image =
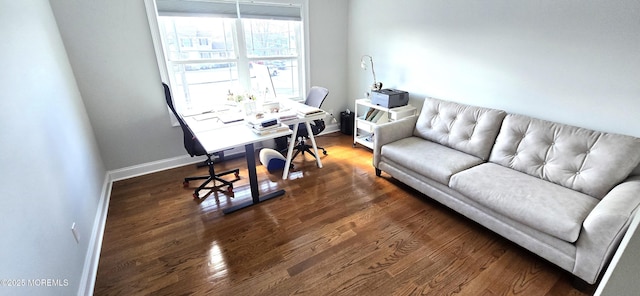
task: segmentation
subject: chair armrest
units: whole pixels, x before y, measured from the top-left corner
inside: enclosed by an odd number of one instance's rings
[[[576,254],[576,260],[573,273],[586,281],[590,283],[595,283],[599,274],[607,264],[613,254],[616,250],[630,223],[636,210],[640,204],[640,176],[635,176],[629,178],[615,187],[601,200],[587,217],[584,222],[579,238],[576,242],[577,249]]]
[[[417,120],[417,115],[399,120],[378,125],[373,129],[373,165],[377,168],[381,158],[381,147],[389,143],[412,136]]]

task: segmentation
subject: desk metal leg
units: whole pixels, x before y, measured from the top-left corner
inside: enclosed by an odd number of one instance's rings
[[[320,159],[320,155],[319,155],[316,143],[313,133],[311,132],[312,130],[309,121],[305,121],[305,125],[307,129],[308,132],[309,130],[309,139],[311,140],[317,164],[318,168],[322,168],[322,164]]]
[[[244,203],[242,203],[222,210],[224,214],[228,214],[239,210],[279,196],[284,195],[285,190],[278,190],[267,194],[261,197],[259,191],[256,168],[255,154],[254,147],[253,143],[245,145],[245,152],[248,170],[249,174],[249,178],[252,200]]]
[[[245,145],[245,151],[247,164],[248,168],[250,187],[251,191],[252,201],[255,204],[260,202],[259,196],[259,192],[257,176],[254,146],[252,143]]]
[[[287,179],[290,168],[291,165],[293,152],[295,144],[297,138],[297,134],[299,126],[299,124],[295,124],[293,130],[293,132],[291,136],[291,140],[288,147],[286,161],[283,173],[283,179]]]

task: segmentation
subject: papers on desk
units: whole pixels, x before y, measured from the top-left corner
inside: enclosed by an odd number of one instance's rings
[[[289,110],[285,111],[281,111],[277,113],[278,119],[281,121],[286,121],[299,118],[298,117],[298,115],[296,111],[294,110]]]
[[[211,107],[211,109],[204,108],[188,109],[181,109],[180,112],[181,115],[187,117],[192,116],[196,116],[201,114],[203,115],[205,114],[226,112],[235,108],[235,106],[226,104],[217,104],[209,107]]]
[[[214,113],[208,112],[210,113],[204,113],[196,115],[193,116],[194,119],[198,121],[206,120],[214,118],[215,118],[219,117]]]
[[[268,134],[281,132],[289,130],[289,128],[287,125],[280,123],[273,125],[265,127],[261,125],[254,125],[247,122],[247,124],[251,129],[253,132],[259,135],[266,135]]]
[[[240,112],[233,110],[229,110],[224,112],[207,112],[197,115],[193,115],[193,118],[198,121],[202,121],[212,119],[217,119],[221,122],[225,124],[244,120],[244,116],[242,112]]]
[[[219,115],[219,119],[225,124],[235,122],[244,120],[244,114],[241,112],[226,112]]]
[[[321,113],[325,112],[319,108],[306,105],[302,104],[298,104],[300,105],[296,106],[297,114],[298,115],[302,117],[306,117],[316,115],[320,113]]]

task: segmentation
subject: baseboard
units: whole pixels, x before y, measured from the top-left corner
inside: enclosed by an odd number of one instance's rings
[[[324,131],[319,134],[321,135],[327,134],[340,131],[339,125],[336,123],[332,123],[328,125],[327,124]]]
[[[173,168],[195,163],[202,162],[207,158],[203,157],[190,157],[188,154],[183,156],[175,157],[127,167],[110,171],[109,174],[112,181],[117,181],[148,174]]]
[[[97,213],[95,218],[87,252],[84,262],[83,271],[77,295],[80,296],[89,295],[93,295],[98,266],[106,222],[108,208],[112,186],[112,181],[108,172],[106,173],[100,198],[98,204]]]

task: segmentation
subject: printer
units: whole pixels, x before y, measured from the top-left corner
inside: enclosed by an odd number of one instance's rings
[[[380,90],[375,90],[371,92],[371,104],[377,105],[388,108],[392,108],[407,105],[409,100],[408,92],[399,90],[391,89],[384,89]]]

